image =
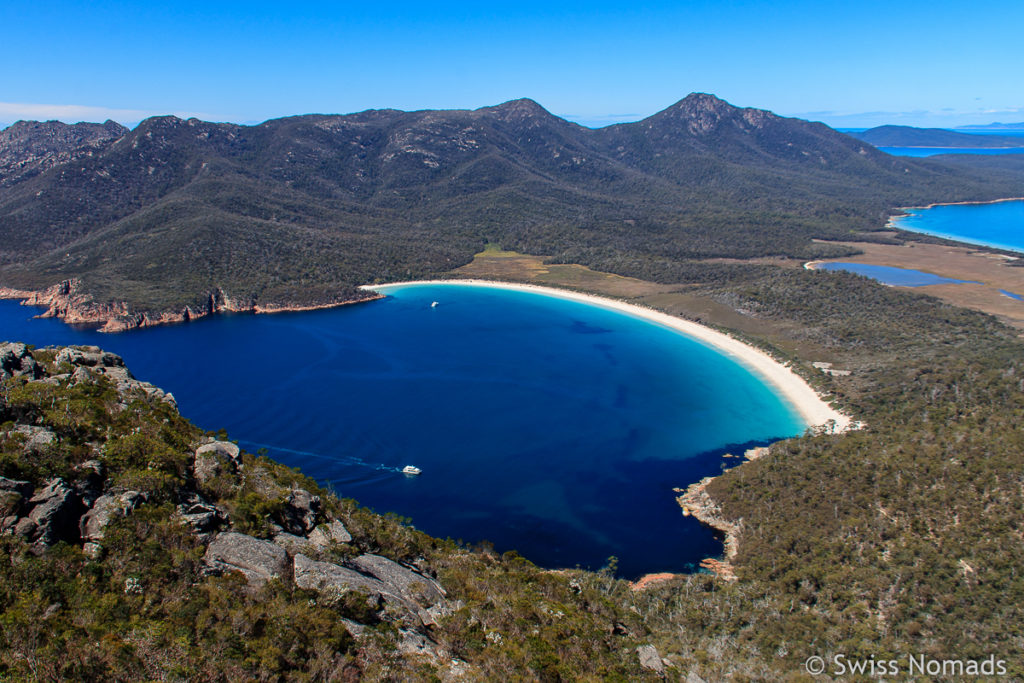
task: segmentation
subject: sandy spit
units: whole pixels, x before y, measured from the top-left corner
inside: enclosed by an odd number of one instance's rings
[[[387,288],[420,284],[443,285],[469,285],[530,292],[577,301],[614,310],[650,321],[672,329],[728,355],[774,387],[778,393],[796,409],[809,427],[820,427],[836,432],[847,431],[853,423],[852,419],[836,410],[820,396],[795,372],[763,351],[748,345],[728,335],[703,325],[648,308],[600,296],[532,284],[518,284],[472,279],[432,280],[374,285],[364,285],[362,289],[386,293]]]

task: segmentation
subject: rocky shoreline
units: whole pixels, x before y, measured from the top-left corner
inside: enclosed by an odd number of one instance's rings
[[[39,317],[45,318],[57,318],[68,324],[93,325],[98,327],[98,331],[111,333],[152,326],[185,322],[220,313],[267,313],[294,312],[329,308],[381,299],[384,295],[372,293],[350,300],[304,305],[265,303],[261,304],[251,300],[238,300],[230,297],[218,288],[211,293],[207,302],[199,307],[186,306],[179,309],[152,314],[148,312],[132,312],[127,302],[97,303],[87,294],[81,291],[81,282],[77,279],[68,279],[46,289],[37,291],[0,287],[0,299],[20,299],[22,305],[48,307]]]
[[[740,535],[743,523],[742,519],[734,521],[726,518],[718,502],[714,500],[706,490],[707,486],[716,478],[708,476],[684,489],[674,489],[680,494],[676,499],[681,508],[684,516],[692,516],[702,523],[724,534],[725,559],[707,558],[701,561],[700,566],[711,571],[724,580],[736,582],[737,578],[732,562],[738,553]]]

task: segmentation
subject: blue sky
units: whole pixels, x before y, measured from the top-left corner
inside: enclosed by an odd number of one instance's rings
[[[19,119],[101,120],[108,117],[131,125],[147,115],[171,113],[221,121],[254,122],[290,114],[351,112],[372,108],[474,108],[522,97],[535,99],[553,113],[591,126],[643,118],[695,91],[711,92],[731,102],[846,127],[863,127],[889,123],[937,127],[1024,119],[1024,2],[953,3],[948,1],[845,4],[779,0],[775,2],[712,1],[624,3],[450,2],[434,3],[262,2],[33,1],[0,4],[0,33],[5,64],[0,79],[0,125]]]

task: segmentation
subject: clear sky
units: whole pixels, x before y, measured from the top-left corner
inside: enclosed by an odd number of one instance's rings
[[[833,3],[828,0],[617,2],[388,2],[179,2],[124,0],[13,0],[0,3],[0,126],[21,119],[103,120],[108,117],[130,125],[149,115],[171,113],[213,120],[251,123],[291,114],[352,112],[373,108],[475,108],[527,96],[554,113],[590,126],[641,119],[696,91],[714,93],[732,103],[825,122],[837,127],[866,127],[886,123],[925,126],[1024,121],[1024,1],[956,3],[948,0]]]

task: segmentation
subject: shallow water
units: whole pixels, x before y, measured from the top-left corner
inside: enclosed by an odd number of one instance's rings
[[[816,269],[833,271],[838,270],[850,272],[866,276],[888,285],[914,287],[941,284],[960,284],[973,282],[943,277],[917,270],[886,266],[847,262],[826,262],[814,265]]]
[[[1020,252],[1024,252],[1024,201],[1016,200],[982,204],[941,205],[928,208],[907,209],[908,215],[895,217],[890,222],[897,228],[965,242]]]
[[[601,567],[609,556],[618,556],[621,576],[691,569],[704,557],[721,554],[721,544],[710,531],[680,513],[672,492],[736,462],[721,455],[800,433],[805,426],[796,412],[743,367],[696,341],[661,326],[602,308],[533,293],[450,285],[391,289],[386,300],[328,310],[270,315],[223,315],[190,323],[110,335],[72,328],[54,320],[27,320],[36,310],[0,301],[0,337],[38,344],[96,344],[123,356],[136,376],[173,392],[183,414],[207,430],[225,428],[247,451],[261,450],[381,512],[396,512],[431,534],[474,542],[491,541],[499,551],[515,549],[544,567]],[[403,476],[398,470],[409,463],[423,469],[421,476]]]

